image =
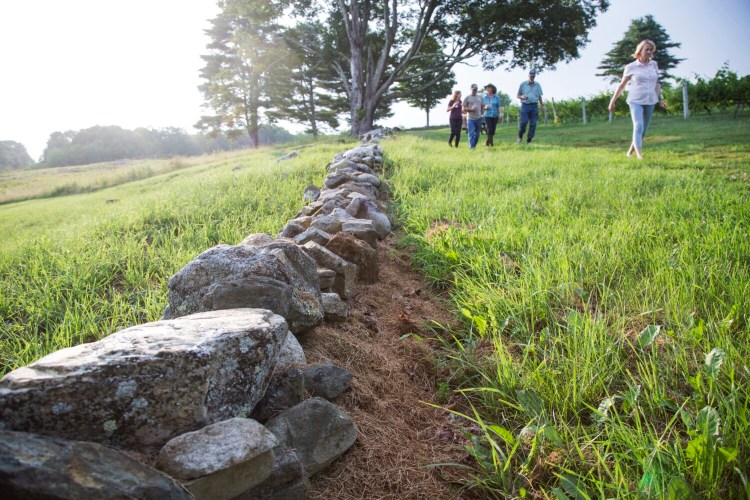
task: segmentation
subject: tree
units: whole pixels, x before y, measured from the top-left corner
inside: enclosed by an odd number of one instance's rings
[[[274,76],[281,68],[279,61],[284,55],[279,48],[278,27],[268,22],[273,18],[262,9],[255,10],[253,16],[243,15],[246,11],[238,11],[234,2],[224,2],[224,9],[212,22],[212,27],[205,32],[212,38],[208,46],[209,54],[201,56],[206,64],[199,74],[206,82],[198,87],[203,93],[208,107],[212,108],[215,114],[211,116],[203,116],[195,126],[201,130],[210,132],[215,135],[225,131],[231,137],[245,132],[252,140],[255,147],[259,146],[259,131],[265,111],[275,107],[268,95],[274,83]]]
[[[323,46],[323,27],[317,22],[304,22],[288,30],[285,35],[285,40],[290,53],[288,59],[288,73],[275,88],[281,107],[273,116],[310,125],[305,131],[315,137],[319,135],[322,124],[334,129],[339,127],[338,115],[346,110],[346,100],[338,95],[335,76],[321,59],[307,57],[306,47]]]
[[[258,10],[270,18],[278,19],[285,13],[284,21],[290,25],[309,21],[311,16],[318,16],[326,30],[324,46],[307,47],[305,52],[311,64],[322,62],[335,73],[339,87],[347,99],[351,133],[358,135],[371,129],[379,111],[394,101],[426,90],[448,77],[454,65],[481,53],[484,68],[491,69],[501,65],[546,68],[552,68],[559,62],[579,57],[578,49],[588,41],[587,34],[595,24],[596,13],[608,9],[609,0],[504,0],[496,2],[472,0],[338,0],[331,2],[320,0],[306,0],[299,2],[288,0],[225,0],[222,4],[226,13],[228,7],[240,5],[242,9],[234,8],[234,13],[249,17]],[[426,54],[424,44],[428,36],[434,37],[442,50],[431,55],[431,62],[417,74],[407,75],[407,68]],[[393,87],[409,76],[420,83],[399,89]]]
[[[410,87],[415,84],[413,80],[419,81],[425,78],[424,70],[431,68],[435,63],[435,59],[442,58],[442,49],[435,37],[429,36],[424,40],[422,57],[414,59],[411,65],[407,67],[397,86],[397,90],[409,92]],[[405,98],[406,102],[416,108],[426,111],[426,127],[430,126],[429,114],[432,109],[448,95],[452,92],[453,88],[456,84],[455,74],[451,71],[445,78],[426,89],[420,92],[413,92]]]
[[[603,71],[595,75],[604,77],[615,83],[622,77],[624,66],[634,60],[633,54],[638,44],[645,39],[650,39],[655,43],[656,47],[654,58],[658,65],[660,73],[660,79],[664,80],[675,78],[668,72],[685,59],[677,58],[670,53],[670,49],[681,47],[681,43],[672,42],[666,31],[650,14],[644,17],[632,20],[628,29],[624,34],[622,39],[615,43],[613,48],[607,54],[598,68]]]
[[[34,162],[23,145],[14,141],[6,140],[8,141],[0,141],[0,170],[7,169],[15,169],[30,167]]]

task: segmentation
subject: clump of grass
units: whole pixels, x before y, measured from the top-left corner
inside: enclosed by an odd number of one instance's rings
[[[750,201],[747,184],[740,181],[749,170],[748,120],[681,121],[660,118],[649,135],[644,162],[624,158],[630,124],[541,128],[538,145],[517,147],[512,129],[500,129],[493,150],[444,149],[444,131],[423,132],[384,144],[393,171],[391,181],[397,218],[408,234],[403,243],[413,248],[415,265],[435,283],[448,289],[466,329],[452,340],[446,354],[453,362],[454,383],[467,406],[461,413],[478,432],[471,433],[468,449],[477,462],[474,486],[503,497],[537,494],[580,497],[647,496],[685,498],[689,496],[740,498],[746,495],[750,438],[749,342],[750,326]]]
[[[325,174],[325,165],[342,147],[323,144],[308,149],[298,158],[278,164],[268,152],[246,152],[244,156],[220,157],[195,166],[91,193],[0,206],[0,231],[9,237],[0,242],[0,358],[0,374],[27,364],[55,350],[98,339],[120,329],[159,318],[167,304],[167,281],[173,274],[204,250],[220,243],[236,244],[249,234],[257,232],[275,235],[303,204],[303,191],[309,183],[320,183]],[[247,166],[240,171],[232,169],[240,160]]]

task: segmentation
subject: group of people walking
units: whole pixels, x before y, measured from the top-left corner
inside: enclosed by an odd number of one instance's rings
[[[451,134],[449,140],[449,145],[458,147],[465,117],[467,133],[468,131],[470,149],[476,149],[484,123],[487,138],[484,145],[489,147],[494,146],[494,137],[498,122],[504,118],[504,107],[497,93],[497,87],[489,82],[484,88],[485,92],[483,96],[477,95],[478,87],[475,83],[470,86],[471,93],[461,101],[461,91],[455,90],[448,104],[449,120],[451,128]],[[540,84],[535,82],[536,71],[532,69],[529,73],[528,81],[524,81],[519,87],[517,97],[521,102],[521,111],[517,142],[521,143],[528,125],[527,143],[531,143],[535,135],[539,105],[543,110],[542,90]]]
[[[629,105],[633,124],[632,140],[627,152],[628,158],[635,154],[638,159],[642,159],[643,141],[657,102],[663,109],[665,105],[660,86],[658,66],[653,58],[656,48],[652,40],[643,40],[638,45],[633,55],[636,60],[625,66],[623,77],[609,104],[609,111],[613,112],[617,100],[629,83],[630,85],[627,101]],[[476,148],[484,124],[487,136],[484,146],[493,147],[497,123],[504,118],[504,107],[498,95],[496,86],[489,82],[484,88],[486,94],[479,96],[477,84],[471,84],[470,95],[463,99],[460,91],[456,90],[448,103],[449,121],[451,129],[449,145],[458,147],[461,136],[461,131],[465,127],[468,133],[470,150]],[[528,74],[528,80],[521,83],[516,96],[521,102],[519,125],[516,143],[522,143],[528,125],[527,144],[534,140],[540,107],[544,111],[543,94],[541,85],[535,81],[536,72],[533,68]]]

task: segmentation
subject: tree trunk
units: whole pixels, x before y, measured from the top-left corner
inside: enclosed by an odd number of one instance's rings
[[[426,111],[426,127],[428,127],[429,129],[430,124],[429,117],[430,113],[428,108]]]

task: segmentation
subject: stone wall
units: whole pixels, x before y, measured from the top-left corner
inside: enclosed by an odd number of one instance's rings
[[[379,143],[381,132],[370,133],[360,146],[338,155],[328,165],[324,187],[308,186],[303,196],[307,203],[275,238],[261,234],[250,235],[237,245],[220,245],[202,252],[169,280],[169,304],[161,320],[116,332],[99,341],[57,351],[0,379],[0,489],[6,498],[245,498],[305,498],[309,477],[323,470],[356,442],[357,429],[351,418],[331,401],[350,388],[353,374],[335,365],[309,365],[297,338],[324,321],[345,321],[348,315],[347,304],[356,281],[372,283],[378,280],[378,242],[392,230],[380,200],[383,157]]]

